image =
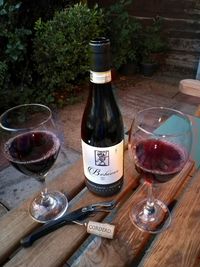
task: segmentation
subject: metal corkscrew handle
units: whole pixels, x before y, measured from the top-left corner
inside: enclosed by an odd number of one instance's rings
[[[96,203],[80,208],[62,216],[62,217],[56,220],[46,223],[37,229],[29,235],[23,238],[22,238],[20,242],[23,247],[28,247],[32,245],[36,240],[57,229],[67,224],[71,224],[76,221],[76,224],[78,224],[77,220],[78,221],[84,220],[89,217],[89,216],[98,212],[109,212],[115,207],[116,203],[115,201],[112,201],[108,202],[102,202]]]

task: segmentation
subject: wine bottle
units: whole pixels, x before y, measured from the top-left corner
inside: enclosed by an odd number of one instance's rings
[[[116,101],[111,82],[110,44],[109,39],[102,37],[90,41],[89,45],[91,54],[90,87],[88,98],[82,119],[81,130],[82,148],[84,172],[88,189],[94,193],[103,196],[110,196],[119,192],[123,184],[123,172],[124,168],[123,164],[124,148],[124,128],[121,114]]]

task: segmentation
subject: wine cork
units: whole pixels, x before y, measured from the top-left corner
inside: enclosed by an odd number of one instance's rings
[[[87,233],[93,234],[99,236],[110,239],[113,239],[115,230],[115,226],[110,224],[105,223],[101,223],[92,221],[89,221],[87,225]]]

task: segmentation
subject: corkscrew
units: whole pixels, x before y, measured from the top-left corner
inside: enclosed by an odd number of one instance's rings
[[[114,201],[106,202],[100,202],[88,205],[88,206],[82,208],[82,212],[109,212],[116,206],[116,201],[112,200]]]
[[[88,224],[81,223],[81,221],[86,219],[90,216],[96,213],[101,212],[109,212],[114,209],[116,205],[116,201],[111,201],[109,202],[100,202],[88,205],[80,208],[64,215],[60,218],[56,220],[46,223],[29,235],[23,238],[22,238],[20,242],[23,247],[28,247],[32,245],[36,240],[57,229],[67,224],[71,224],[75,223],[80,225],[87,226],[88,232],[89,230],[89,226],[88,226],[90,222],[88,222]],[[90,230],[91,229],[95,227],[90,226]]]

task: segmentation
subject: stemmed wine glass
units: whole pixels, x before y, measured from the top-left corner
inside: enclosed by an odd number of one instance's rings
[[[159,183],[163,183],[167,182],[178,174],[183,168],[189,158],[192,141],[192,136],[191,123],[187,116],[177,110],[161,107],[153,107],[141,111],[137,113],[132,123],[129,133],[129,139],[128,146],[130,158],[134,160],[136,169],[141,176],[143,178],[148,189],[147,199],[142,200],[131,208],[130,213],[131,222],[141,230],[153,233],[157,233],[162,231],[168,227],[171,221],[171,216],[168,207],[161,201],[153,197],[153,185]]]
[[[39,104],[24,104],[12,108],[3,113],[0,117],[0,124],[2,139],[1,141],[4,154],[8,160],[16,169],[24,174],[38,179],[43,184],[43,189],[37,197],[32,202],[29,208],[30,214],[34,220],[44,223],[48,221],[56,219],[64,214],[68,206],[68,201],[64,194],[58,191],[48,192],[45,183],[47,173],[53,165],[57,158],[60,148],[60,142],[57,133],[55,124],[52,115],[52,111],[46,106]]]

